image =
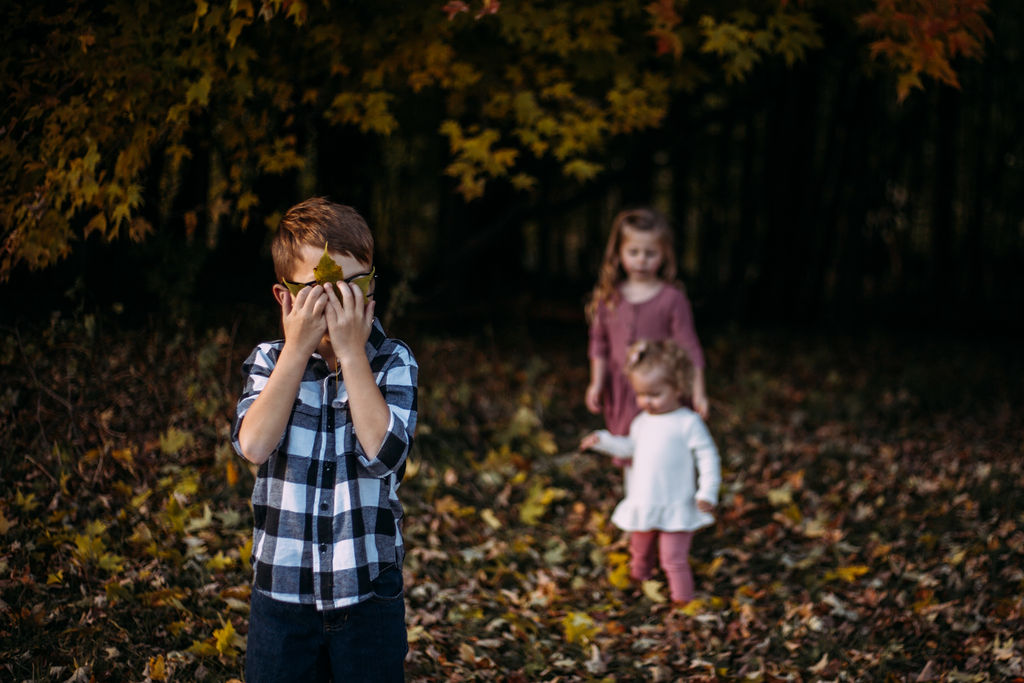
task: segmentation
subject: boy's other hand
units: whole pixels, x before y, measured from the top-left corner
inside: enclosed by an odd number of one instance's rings
[[[340,281],[335,283],[337,290],[333,287],[326,287],[327,304],[325,310],[326,325],[332,347],[339,361],[344,364],[345,360],[356,354],[365,355],[365,347],[373,324],[375,304],[373,300],[367,302],[361,289],[356,285]]]
[[[286,289],[281,298],[282,318],[286,342],[297,344],[297,348],[305,355],[310,355],[315,351],[327,329],[324,311],[328,304],[328,298],[322,286],[310,286],[302,289],[294,297]]]

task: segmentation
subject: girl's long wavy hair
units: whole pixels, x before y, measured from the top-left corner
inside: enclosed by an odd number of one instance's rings
[[[671,386],[676,389],[680,398],[685,401],[692,400],[692,386],[694,375],[694,368],[690,355],[672,339],[651,341],[642,338],[630,346],[627,354],[626,373],[632,373],[637,371],[646,372],[653,370],[661,370]]]
[[[677,278],[677,265],[674,244],[674,235],[666,218],[659,212],[650,208],[636,208],[622,211],[615,216],[612,225],[597,283],[585,308],[588,321],[593,319],[598,308],[602,305],[610,309],[614,308],[620,297],[618,286],[626,276],[621,264],[620,252],[626,228],[639,232],[650,232],[656,235],[662,248],[663,259],[658,275],[660,279],[677,287],[682,287]]]

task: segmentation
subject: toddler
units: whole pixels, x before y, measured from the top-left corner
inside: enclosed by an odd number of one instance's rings
[[[631,423],[627,436],[616,436],[605,430],[593,432],[582,440],[580,450],[593,449],[615,457],[631,459],[632,467],[625,485],[625,498],[616,506],[612,518],[613,524],[630,533],[631,577],[640,582],[651,577],[657,558],[667,577],[672,600],[683,605],[693,598],[694,585],[688,557],[694,531],[713,523],[721,476],[717,449],[702,419],[686,406],[693,383],[693,367],[685,351],[671,340],[652,341],[640,340],[630,347],[626,367],[640,413]]]

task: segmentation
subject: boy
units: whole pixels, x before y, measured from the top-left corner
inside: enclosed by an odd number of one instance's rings
[[[373,238],[363,218],[353,209],[317,197],[296,205],[285,214],[271,244],[277,279],[272,291],[281,308],[285,340],[259,344],[245,362],[246,386],[238,404],[232,439],[236,451],[259,468],[253,492],[254,532],[252,561],[254,573],[246,659],[246,681],[404,680],[403,663],[407,648],[401,566],[404,554],[400,525],[403,510],[397,496],[417,418],[417,365],[407,345],[387,337],[374,315]],[[314,271],[325,247],[346,276],[335,288],[315,283]]]

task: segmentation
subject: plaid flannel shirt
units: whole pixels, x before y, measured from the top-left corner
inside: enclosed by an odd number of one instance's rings
[[[279,601],[313,604],[321,610],[350,606],[372,597],[371,583],[385,568],[402,565],[404,550],[400,526],[403,510],[397,494],[417,421],[417,364],[407,345],[387,337],[375,319],[366,347],[370,368],[391,412],[389,428],[376,458],[368,459],[354,433],[344,381],[315,353],[307,364],[287,427],[276,450],[259,469],[252,495],[254,526],[252,558],[255,588]],[[232,436],[233,447],[241,454],[238,433],[244,415],[264,388],[285,343],[281,340],[258,345],[242,366],[247,383],[238,404]]]

